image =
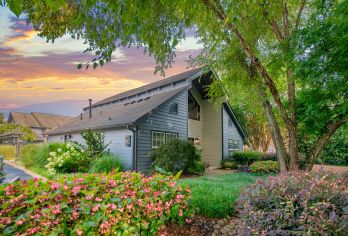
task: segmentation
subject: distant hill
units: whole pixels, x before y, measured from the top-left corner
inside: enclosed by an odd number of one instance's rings
[[[27,105],[21,107],[10,109],[0,109],[0,113],[4,113],[5,118],[7,119],[9,114],[11,111],[24,112],[39,112],[59,115],[72,116],[76,116],[81,113],[83,107],[85,107],[89,104],[87,100],[59,100],[61,101],[56,101],[52,102],[42,103]]]

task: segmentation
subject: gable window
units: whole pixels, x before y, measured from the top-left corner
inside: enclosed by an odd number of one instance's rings
[[[232,127],[233,125],[232,121],[229,117],[228,122],[228,127]]]
[[[152,131],[152,149],[155,149],[164,144],[174,139],[176,139],[178,138],[178,134],[177,133],[163,132],[156,131]]]
[[[170,107],[169,112],[171,114],[178,114],[178,104],[177,103],[173,103]]]
[[[188,113],[189,119],[200,120],[200,107],[196,100],[193,97],[189,92],[188,101]]]
[[[233,152],[238,151],[239,149],[239,140],[229,139],[228,142],[228,154],[229,156],[233,154]]]

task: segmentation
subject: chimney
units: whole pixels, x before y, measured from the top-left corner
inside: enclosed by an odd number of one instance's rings
[[[89,118],[93,117],[92,116],[92,99],[89,99]]]

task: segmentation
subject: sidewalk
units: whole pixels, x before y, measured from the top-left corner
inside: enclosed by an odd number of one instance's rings
[[[9,182],[15,178],[15,177],[19,176],[21,180],[27,179],[26,180],[35,178],[39,178],[45,180],[47,180],[48,179],[32,171],[27,169],[22,165],[18,163],[14,162],[16,161],[5,160],[4,163],[5,163],[4,168],[6,173],[5,182]]]

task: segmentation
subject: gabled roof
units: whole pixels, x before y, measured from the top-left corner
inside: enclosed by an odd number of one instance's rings
[[[90,129],[94,129],[94,130],[111,128],[118,127],[123,127],[132,124],[145,115],[149,113],[165,102],[174,97],[187,88],[185,87],[175,89],[157,94],[151,96],[143,99],[136,100],[130,103],[119,103],[107,106],[105,109],[92,109],[92,116],[93,117],[89,118],[89,111],[83,113],[82,116],[78,116],[63,126],[53,129],[47,132],[48,135],[62,134],[83,131]]]
[[[226,102],[223,103],[223,105],[229,114],[231,118],[236,126],[237,129],[242,137],[242,138],[244,141],[248,138],[247,137],[246,133],[243,128],[240,124],[230,104],[227,100]]]
[[[32,128],[42,128],[49,129],[62,125],[72,119],[72,117],[58,115],[48,114],[36,112],[29,113],[15,112],[10,112],[10,115],[8,121],[13,123]]]
[[[173,83],[177,83],[181,81],[185,80],[191,76],[199,72],[203,72],[205,70],[204,69],[200,67],[200,68],[193,69],[173,76],[145,85],[137,88],[120,93],[102,100],[98,102],[93,104],[92,107],[95,107],[99,105],[110,103],[114,101],[129,97],[138,94],[163,86]],[[86,107],[85,110],[89,107]]]

